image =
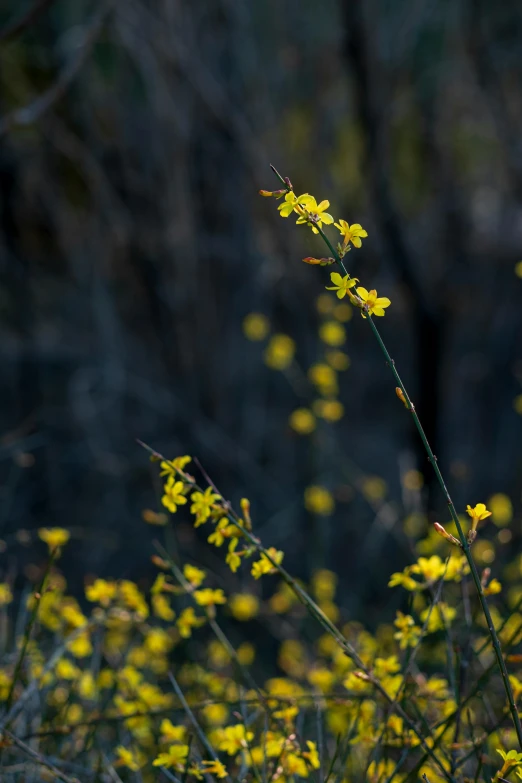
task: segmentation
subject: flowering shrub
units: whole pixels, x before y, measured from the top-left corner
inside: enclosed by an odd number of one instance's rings
[[[338,373],[349,369],[350,359],[341,349],[355,308],[367,322],[392,371],[398,399],[414,419],[448,504],[450,521],[428,529],[405,520],[405,532],[412,542],[412,562],[389,576],[389,589],[402,592],[404,608],[385,618],[374,632],[344,617],[335,574],[325,568],[314,573],[306,586],[286,570],[284,553],[259,538],[248,499],[243,498],[237,511],[208,478],[197,479],[189,455],[168,458],[145,446],[163,481],[160,510],[144,510],[143,521],[165,531],[164,543],[155,542],[157,576],[148,590],[129,580],[91,579],[81,600],[70,595],[58,567],[71,535],[63,528],[40,529],[39,537],[50,553],[47,567],[16,618],[12,587],[6,580],[0,586],[4,647],[0,672],[2,766],[6,777],[23,780],[32,766],[44,780],[192,780],[285,781],[298,780],[386,782],[424,779],[430,783],[522,777],[522,736],[517,706],[522,694],[522,616],[519,559],[505,570],[508,591],[486,566],[491,545],[479,537],[490,519],[503,531],[514,516],[510,500],[501,493],[467,508],[468,521],[456,511],[411,401],[372,319],[384,315],[391,300],[361,286],[347,271],[343,259],[368,236],[360,224],[335,219],[325,211],[331,205],[308,194],[296,196],[288,179],[281,178],[281,190],[261,194],[283,200],[277,209],[284,219],[297,214],[297,221],[324,239],[332,256],[303,260],[320,267],[338,263],[342,273],[330,272],[331,294],[320,295],[317,308],[325,320],[318,329],[325,356],[307,371],[314,400],[289,413],[289,425],[300,437],[313,437],[317,426],[331,426],[345,415],[339,394]],[[169,534],[181,515],[189,518],[227,568],[226,581],[179,557]],[[266,342],[264,361],[275,371],[288,372],[295,361],[295,341],[288,335],[271,333],[266,316],[252,312],[243,323],[247,339]],[[256,650],[247,624],[257,624],[280,638],[276,670],[261,682],[255,675]],[[302,504],[312,515],[331,516],[336,500],[331,488],[317,484],[307,487]],[[384,502],[387,487],[378,476],[367,476],[359,483],[362,494],[376,506]],[[423,476],[411,470],[402,479],[407,491],[419,491]],[[331,225],[342,235],[335,249],[323,230]],[[233,644],[228,628],[246,627],[243,640]]]

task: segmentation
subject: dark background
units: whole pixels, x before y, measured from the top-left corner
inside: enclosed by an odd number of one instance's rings
[[[324,252],[310,230],[279,218],[273,201],[258,198],[257,189],[277,187],[269,162],[291,178],[296,190],[329,199],[333,215],[364,224],[370,237],[348,258],[352,272],[393,302],[379,325],[422,417],[460,511],[501,491],[513,499],[516,552],[521,518],[522,421],[512,403],[522,391],[522,282],[513,271],[522,254],[522,11],[519,0],[345,0],[314,2],[271,0],[157,0],[2,2],[0,18],[0,324],[1,534],[6,541],[45,524],[72,528],[72,576],[81,581],[86,571],[117,577],[144,572],[152,531],[140,521],[143,507],[156,507],[159,486],[137,437],[170,456],[196,454],[224,494],[236,504],[244,494],[251,499],[254,521],[264,544],[286,549],[288,566],[303,577],[315,566],[329,566],[340,573],[348,597],[342,602],[357,613],[386,582],[388,573],[412,560],[400,524],[413,509],[445,522],[447,516],[408,416],[394,395],[395,384],[367,327],[358,316],[347,325],[351,368],[340,377],[345,419],[303,440],[287,426],[290,412],[310,400],[264,364],[262,346],[244,339],[241,320],[252,310],[266,313],[275,332],[286,332],[297,342],[297,361],[304,370],[321,354],[315,300],[329,280],[327,271],[304,266],[299,258]],[[303,489],[314,482],[331,488],[338,502],[333,517],[313,519],[303,508]],[[415,467],[428,478],[420,497],[401,488],[401,474]],[[382,476],[389,488],[383,501],[373,502],[361,490],[367,476]]]

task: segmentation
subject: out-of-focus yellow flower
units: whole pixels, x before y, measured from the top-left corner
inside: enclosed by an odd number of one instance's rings
[[[309,670],[307,674],[307,678],[311,685],[324,693],[329,693],[331,690],[336,678],[334,673],[325,667],[317,667]]]
[[[271,338],[264,352],[264,359],[266,364],[272,369],[279,370],[283,370],[290,366],[293,360],[295,352],[295,341],[287,335],[283,334],[274,334]]]
[[[227,727],[223,729],[222,737],[218,744],[218,749],[227,753],[231,756],[236,754],[241,750],[247,748],[247,744],[250,743],[254,736],[253,732],[247,731],[242,724],[235,724],[237,725]]]
[[[88,633],[83,633],[78,636],[67,643],[67,649],[77,658],[82,658],[90,656],[93,651],[92,645]]]
[[[175,618],[176,614],[172,608],[168,599],[165,595],[160,594],[156,594],[151,596],[151,601],[154,615],[159,618],[167,622],[172,622]]]
[[[335,300],[330,296],[332,295],[322,293],[317,297],[316,302],[316,307],[319,313],[324,315],[329,314],[333,312],[335,307]]]
[[[221,500],[220,495],[214,493],[212,487],[208,487],[203,493],[199,491],[192,493],[191,497],[192,503],[190,507],[191,513],[195,514],[196,518],[194,525],[196,528],[208,520],[217,500]]]
[[[184,609],[181,613],[176,623],[176,625],[182,638],[189,638],[192,633],[192,629],[202,626],[207,620],[203,617],[197,617],[195,614],[194,607],[191,606]]]
[[[70,538],[70,532],[60,527],[55,527],[51,528],[42,528],[38,529],[38,535],[41,540],[47,544],[50,552],[54,552],[66,544]]]
[[[518,414],[522,415],[522,394],[518,395],[514,398],[513,405],[515,410]]]
[[[70,680],[75,680],[79,678],[81,671],[70,659],[66,658],[61,658],[57,663],[55,669],[56,678]]]
[[[333,314],[336,319],[342,323],[347,323],[352,319],[353,315],[353,308],[346,302],[341,302],[336,305],[334,309]]]
[[[422,488],[424,481],[422,474],[418,471],[413,469],[405,472],[402,477],[402,481],[404,488],[410,491],[418,491]]]
[[[326,289],[336,291],[336,296],[340,299],[344,298],[348,294],[350,289],[354,287],[359,280],[356,278],[351,278],[348,273],[344,277],[336,272],[331,272],[330,278],[333,285],[329,287],[327,285]]]
[[[173,768],[180,771],[184,769],[189,750],[188,745],[172,745],[166,753],[160,753],[152,763],[155,766],[159,766],[167,768]]]
[[[187,455],[182,455],[184,456],[179,456],[169,461],[163,460],[160,464],[160,476],[165,476],[170,475],[177,476],[179,471],[183,471],[186,465],[191,461],[191,457]]]
[[[375,289],[368,291],[366,288],[359,286],[356,290],[359,297],[365,304],[368,312],[370,315],[383,316],[385,315],[385,309],[391,305],[391,300],[386,297],[378,297]]]
[[[476,561],[482,565],[489,565],[495,560],[495,549],[490,541],[479,541],[474,544],[473,554]]]
[[[341,351],[328,351],[325,355],[326,360],[334,370],[343,371],[347,369],[350,365],[350,358],[346,354]]]
[[[308,777],[308,770],[305,762],[303,758],[295,753],[289,753],[285,754],[282,760],[282,764],[285,775],[291,778],[294,776],[303,777]]]
[[[289,423],[292,429],[299,434],[304,435],[310,434],[316,427],[316,420],[312,412],[306,408],[298,408],[289,416]]]
[[[268,334],[270,326],[267,318],[262,313],[252,312],[245,317],[243,321],[243,332],[247,339],[254,341],[261,341],[265,339]]]
[[[271,610],[277,614],[283,614],[288,611],[296,602],[298,600],[290,586],[283,582],[282,582],[279,587],[278,591],[270,598],[269,602]]]
[[[330,203],[328,200],[323,200],[318,204],[314,197],[310,196],[304,202],[300,196],[297,204],[303,206],[304,210],[295,210],[301,213],[296,222],[298,224],[307,224],[311,226],[314,233],[319,233],[318,228],[322,228],[323,223],[327,225],[334,223],[334,218],[324,210],[329,209]]]
[[[306,659],[306,652],[304,647],[301,642],[295,639],[286,639],[281,643],[277,661],[279,666],[285,673],[294,678],[300,678],[304,676],[307,668]]]
[[[436,606],[428,608],[421,612],[420,618],[423,623],[427,621],[427,625],[426,632],[430,634],[449,627],[457,614],[456,609],[443,602],[439,602]]]
[[[183,743],[186,736],[187,728],[182,725],[174,725],[170,720],[165,718],[162,721],[160,725],[161,741],[167,743]]]
[[[520,261],[516,263],[515,268],[515,274],[520,278],[522,278],[522,261]]]
[[[379,501],[384,499],[387,489],[387,484],[380,476],[367,476],[362,481],[361,486],[361,490],[366,499],[372,501]]]
[[[224,604],[227,600],[222,589],[217,589],[205,588],[200,590],[196,590],[194,593],[194,597],[198,605],[206,607],[209,606],[213,606],[217,604]]]
[[[223,763],[218,760],[210,760],[201,762],[202,768],[201,770],[203,774],[215,775],[219,779],[227,777],[227,770]]]
[[[323,399],[314,401],[313,406],[314,411],[318,417],[322,418],[330,422],[335,422],[341,419],[344,414],[344,406],[337,400],[321,400]]]
[[[320,569],[313,574],[312,579],[312,593],[318,601],[330,601],[334,598],[337,585],[337,576],[334,572],[327,569]]]
[[[184,485],[182,481],[177,481],[174,475],[170,475],[167,480],[164,486],[164,494],[162,497],[162,504],[172,513],[176,513],[178,505],[183,505],[187,503],[187,499],[183,494]]]
[[[174,641],[167,631],[159,627],[153,627],[146,631],[144,646],[151,654],[156,655],[163,654],[169,652],[174,645]]]
[[[405,649],[408,647],[415,647],[420,639],[422,631],[420,627],[416,625],[412,615],[406,615],[399,611],[397,611],[396,617],[394,624],[397,630],[394,634],[394,638],[399,641],[399,645],[401,649]]]
[[[139,750],[126,748],[121,745],[114,749],[117,757],[114,763],[114,766],[124,766],[132,771],[136,772],[147,762],[143,755]]]
[[[484,593],[486,596],[499,594],[502,590],[502,585],[498,579],[494,578],[488,584],[484,589]]]
[[[338,390],[337,377],[335,371],[329,364],[319,363],[311,366],[308,371],[308,376],[311,381],[317,388],[320,393],[325,396],[331,396],[336,394]]]
[[[247,666],[251,665],[255,658],[255,648],[251,643],[247,642],[243,642],[237,649],[236,653],[240,664]]]
[[[497,493],[490,497],[487,504],[491,511],[493,523],[498,527],[503,527],[507,525],[512,521],[513,515],[513,507],[510,499],[505,493]]]
[[[346,340],[346,332],[343,326],[336,321],[327,321],[320,325],[319,332],[319,337],[323,342],[332,347],[338,347],[344,344]]]
[[[116,596],[118,587],[115,582],[97,578],[93,583],[85,588],[85,594],[88,601],[100,603],[102,606],[107,607]]]
[[[306,743],[308,747],[308,751],[302,753],[302,755],[308,762],[313,769],[320,769],[320,762],[319,755],[317,749],[316,743],[308,740],[307,739]]]
[[[250,620],[257,615],[259,608],[259,601],[256,596],[249,593],[238,593],[231,596],[229,602],[229,606],[232,614],[236,620],[242,621],[246,621]]]
[[[228,714],[228,708],[223,704],[207,704],[202,710],[203,715],[208,723],[214,726],[221,726],[227,720]]]
[[[347,221],[340,219],[339,222],[334,224],[336,228],[338,228],[342,236],[344,246],[348,245],[350,241],[355,247],[360,248],[362,244],[361,239],[368,236],[367,232],[362,227],[360,224],[352,224],[351,227]]]
[[[12,592],[10,586],[6,583],[0,583],[0,606],[5,606],[11,603],[13,598]]]
[[[305,507],[310,512],[322,516],[328,516],[332,514],[335,506],[333,497],[329,490],[322,486],[315,485],[306,488],[304,495]]]
[[[273,547],[271,547],[266,551],[271,559],[270,561],[264,551],[261,555],[260,559],[252,564],[251,572],[255,579],[259,579],[262,575],[276,573],[277,569],[272,564],[271,560],[278,565],[280,565],[283,559],[284,555],[283,551],[277,550]]]
[[[148,524],[162,526],[166,525],[169,519],[167,514],[154,511],[151,509],[144,509],[142,512],[142,519]]]
[[[200,586],[206,577],[206,572],[190,564],[185,564],[183,568],[183,573],[186,580],[194,587]]]

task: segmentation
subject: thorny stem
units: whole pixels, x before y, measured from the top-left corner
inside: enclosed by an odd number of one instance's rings
[[[370,326],[397,384],[402,391],[428,457],[445,498],[451,517],[455,524],[463,551],[467,560],[487,625],[502,679],[520,748],[522,749],[522,729],[499,639],[496,632],[478,571],[470,550],[470,546],[464,533],[456,510],[437,462],[414,406],[395,366],[395,362],[391,357],[370,313],[366,312],[366,321]],[[349,274],[342,260],[321,228],[315,226],[344,274]],[[272,169],[288,191],[288,185],[272,165]]]

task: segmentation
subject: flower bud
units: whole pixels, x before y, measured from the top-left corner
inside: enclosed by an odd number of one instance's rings
[[[455,537],[447,532],[443,526],[437,522],[435,522],[434,527],[436,531],[439,535],[447,540],[451,543],[459,547],[462,546],[460,541]]]

